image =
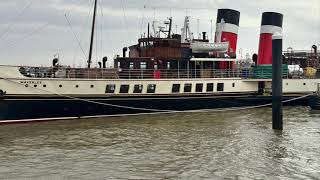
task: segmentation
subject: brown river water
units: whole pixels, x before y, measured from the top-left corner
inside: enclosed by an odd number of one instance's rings
[[[285,120],[283,132],[273,131],[271,127],[271,108],[219,113],[192,113],[161,115],[151,115],[97,119],[9,125],[0,126],[0,179],[73,179],[77,180],[98,179],[251,179],[320,179],[320,112],[313,112],[303,106],[293,108],[285,108],[284,113]]]

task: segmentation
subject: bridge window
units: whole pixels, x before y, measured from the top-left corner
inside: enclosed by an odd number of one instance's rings
[[[139,84],[141,85],[136,85],[135,84],[134,89],[133,93],[142,93],[143,89],[143,85]]]
[[[224,91],[224,83],[218,83],[217,87],[217,91],[220,92]]]
[[[192,84],[185,84],[184,88],[184,92],[187,93],[191,93],[192,89]]]
[[[156,89],[156,85],[154,84],[149,84],[147,88],[147,93],[155,93]]]
[[[105,93],[114,93],[115,91],[115,87],[117,87],[113,84],[110,84],[106,86],[106,90]]]
[[[131,62],[129,64],[129,69],[133,69],[134,68],[134,64],[135,63]]]
[[[214,84],[213,83],[209,83],[208,82],[206,91],[209,92],[213,92],[214,90]]]
[[[128,93],[129,91],[129,85],[121,85],[120,89],[120,93]]]
[[[203,84],[196,84],[196,92],[201,93],[203,92]]]
[[[145,62],[140,62],[140,69],[147,69],[147,63]]]
[[[167,62],[167,69],[170,69],[171,67],[171,63],[169,62]]]
[[[172,89],[172,93],[180,93],[180,84],[173,84]]]

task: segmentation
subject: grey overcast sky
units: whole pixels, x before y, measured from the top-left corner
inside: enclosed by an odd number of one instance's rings
[[[181,28],[185,14],[192,17],[192,28],[195,35],[198,30],[198,18],[200,31],[207,31],[211,37],[211,19],[215,25],[217,8],[232,8],[241,12],[239,39],[238,47],[242,49],[243,57],[247,53],[251,54],[257,52],[259,39],[259,30],[262,12],[271,11],[279,12],[284,14],[284,48],[291,47],[295,49],[310,49],[313,44],[320,44],[320,0],[200,0],[99,0],[99,6],[97,24],[97,33],[94,52],[94,62],[107,55],[111,59],[117,54],[121,54],[122,47],[131,45],[137,42],[137,38],[147,29],[147,22],[154,19],[162,21],[171,15],[174,21],[174,31]],[[0,0],[0,50],[1,64],[20,65],[50,65],[54,54],[59,53],[62,64],[67,65],[84,66],[88,55],[89,38],[93,5],[93,0]],[[65,13],[72,26],[68,26]],[[77,38],[80,42],[83,51],[79,48]]]

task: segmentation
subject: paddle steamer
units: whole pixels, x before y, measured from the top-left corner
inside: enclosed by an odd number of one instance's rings
[[[98,67],[92,67],[92,47],[95,28],[95,12],[93,18],[91,39],[90,54],[87,68],[72,68],[59,65],[59,59],[55,57],[51,67],[34,67],[0,66],[0,123],[67,119],[112,116],[118,116],[138,114],[179,112],[183,111],[265,105],[271,102],[271,72],[272,56],[271,47],[272,35],[276,32],[282,32],[282,23],[283,17],[280,13],[268,12],[264,13],[262,20],[259,54],[245,60],[240,60],[236,58],[240,12],[230,9],[218,9],[217,26],[214,42],[210,42],[204,31],[201,38],[195,38],[190,27],[190,17],[186,17],[181,34],[173,34],[172,29],[172,17],[161,25],[157,22],[148,25],[148,33],[140,38],[137,44],[123,48],[123,53],[114,60],[114,68],[106,68],[107,57],[103,58]],[[291,50],[283,54],[287,65],[284,65],[283,83],[284,101],[314,92],[319,88],[320,80],[316,71],[318,64],[303,64],[299,62],[318,62],[320,56],[315,45],[314,51],[310,51],[301,58]],[[286,105],[307,105],[307,98],[287,102]],[[287,66],[300,63],[301,66]]]

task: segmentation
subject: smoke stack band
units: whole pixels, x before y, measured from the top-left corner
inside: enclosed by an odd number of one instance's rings
[[[282,14],[274,12],[264,12],[262,16],[261,28],[260,37],[259,47],[258,60],[258,65],[271,65],[272,63],[272,36],[277,33],[278,33],[282,34],[283,16]]]
[[[229,44],[228,55],[231,57],[236,58],[237,45],[240,17],[240,12],[235,10],[229,9],[219,9],[218,12],[217,18],[216,33],[215,42],[229,42]],[[229,67],[228,62],[221,61],[219,67],[221,69],[228,69]]]

